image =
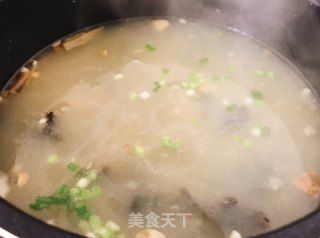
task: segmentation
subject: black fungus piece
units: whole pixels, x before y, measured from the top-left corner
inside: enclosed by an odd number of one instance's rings
[[[43,132],[44,134],[49,136],[55,139],[59,139],[59,136],[58,136],[54,127],[56,126],[55,119],[55,114],[52,112],[47,112],[45,118],[46,116],[46,123],[44,127],[43,128]]]
[[[47,123],[48,125],[52,125],[54,122],[54,120],[55,116],[53,112],[50,112],[46,114]]]
[[[223,203],[222,201],[222,206],[225,208],[235,207],[233,206],[237,205],[238,201],[237,198],[231,197],[225,197]]]

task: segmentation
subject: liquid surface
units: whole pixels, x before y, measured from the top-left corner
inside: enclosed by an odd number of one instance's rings
[[[35,211],[29,207],[39,195],[54,195],[64,183],[74,187],[91,188],[94,183],[102,189],[100,195],[85,202],[87,207],[104,222],[111,221],[119,225],[126,237],[135,237],[136,233],[144,229],[152,229],[150,237],[230,237],[238,232],[244,237],[259,234],[278,228],[306,215],[318,207],[320,184],[317,173],[320,169],[320,139],[317,133],[320,129],[319,108],[314,96],[299,76],[280,58],[251,39],[234,32],[198,23],[175,20],[169,21],[138,20],[114,25],[108,25],[85,44],[68,50],[58,49],[50,51],[39,60],[34,78],[17,94],[4,98],[0,104],[0,163],[2,194],[8,201],[27,212],[57,226],[92,237],[121,237],[114,234],[109,236],[99,233],[91,220],[82,219],[63,205],[53,205],[43,211]],[[89,185],[78,183],[83,175],[76,175],[66,168],[71,161],[88,170],[97,171],[97,178]],[[143,215],[139,222],[138,212]]]

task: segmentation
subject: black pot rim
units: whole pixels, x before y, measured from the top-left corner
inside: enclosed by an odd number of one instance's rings
[[[77,238],[84,237],[84,236],[78,234],[53,225],[50,225],[44,221],[34,216],[33,216],[18,208],[6,200],[4,198],[0,197],[0,208],[4,206],[8,207],[11,211],[13,213],[9,215],[16,216],[20,216],[21,219],[27,219],[31,222],[35,223],[40,226],[46,226],[47,229],[55,230],[57,231],[61,231],[73,238]],[[303,229],[303,223],[308,220],[312,219],[315,215],[320,215],[320,208],[316,208],[318,209],[316,210],[311,213],[304,216],[293,222],[276,229],[266,233],[252,237],[253,238],[270,238],[275,237],[272,235],[276,235],[279,233],[288,229],[290,229],[296,226],[301,226]],[[14,234],[15,232],[16,231],[9,230],[8,231]],[[306,238],[308,237],[303,237]]]

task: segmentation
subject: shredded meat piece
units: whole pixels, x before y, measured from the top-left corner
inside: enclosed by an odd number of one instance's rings
[[[304,174],[295,179],[293,183],[295,184],[295,186],[304,192],[311,196],[316,198],[320,196],[320,175],[315,173],[308,173]]]

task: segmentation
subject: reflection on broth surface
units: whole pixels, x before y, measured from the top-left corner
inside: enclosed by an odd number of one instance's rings
[[[185,237],[246,237],[270,231],[303,217],[318,207],[320,194],[319,131],[320,111],[314,95],[299,75],[278,56],[246,36],[224,29],[184,20],[167,20],[141,19],[114,24],[55,43],[53,48],[21,73],[21,79],[1,102],[0,107],[0,155],[2,159],[0,166],[0,195],[21,209],[51,224],[92,237]]]

